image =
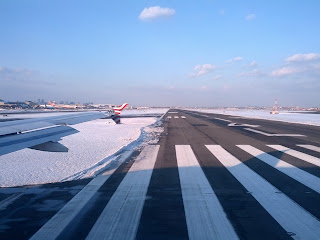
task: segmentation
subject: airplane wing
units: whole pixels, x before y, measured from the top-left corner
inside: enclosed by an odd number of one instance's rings
[[[65,114],[67,115],[48,117],[38,118],[0,122],[0,156],[12,152],[25,148],[30,147],[34,149],[45,151],[51,151],[52,148],[57,148],[57,143],[62,137],[79,132],[72,127],[66,126],[101,118],[112,118],[113,115],[107,113],[97,112],[80,112],[82,113]]]
[[[79,112],[77,113],[67,114],[59,116],[48,117],[19,120],[12,121],[0,122],[0,136],[15,133],[27,131],[35,129],[43,128],[48,127],[55,125],[71,125],[80,123],[100,118],[109,117],[105,113],[99,112]]]
[[[24,119],[0,122],[0,156],[8,153],[27,148],[44,151],[59,152],[65,152],[69,150],[66,147],[57,142],[63,137],[79,132],[77,130],[69,126],[75,124],[102,118],[104,119],[111,118],[118,124],[120,123],[120,112],[129,104],[125,103],[120,106],[114,108],[108,111],[102,112],[79,112],[61,115],[59,116],[54,116],[38,118]],[[121,115],[126,118],[141,117],[158,117],[159,114],[142,114],[138,115]]]
[[[0,137],[0,156],[5,154],[26,148],[35,146],[43,144],[47,142],[55,142],[59,141],[62,137],[79,132],[75,129],[67,126],[58,126],[44,129],[37,130],[25,133],[10,135]],[[45,150],[40,148],[34,148],[40,150]]]

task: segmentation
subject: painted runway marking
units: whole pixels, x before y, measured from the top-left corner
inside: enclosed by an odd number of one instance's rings
[[[196,113],[194,112],[193,114],[205,117],[210,117],[210,116],[202,114]]]
[[[104,173],[96,177],[92,180],[76,195],[55,215],[32,236],[29,240],[44,239],[57,239],[60,235],[78,215],[85,207],[86,205],[92,198],[96,193],[100,187],[104,184],[117,168],[115,168]],[[127,158],[132,153],[128,151],[127,153],[123,155],[119,161],[120,162]]]
[[[245,130],[260,134],[265,135],[263,136],[276,137],[306,137],[305,135],[297,134],[272,134],[257,130],[256,129],[244,128]]]
[[[297,158],[315,165],[318,166],[320,166],[320,158],[315,157],[298,151],[294,150],[291,149],[281,145],[267,145],[267,146],[277,150],[285,153],[289,155]]]
[[[181,116],[181,118],[185,119],[186,117],[185,116]]]
[[[227,125],[230,127],[260,127],[260,125],[256,125],[244,124],[231,123]]]
[[[238,145],[236,146],[267,164],[282,172],[288,176],[298,181],[308,187],[319,193],[320,193],[320,178],[319,178],[292,165],[275,157],[249,145]]]
[[[182,193],[183,200],[189,236],[190,239],[238,239],[238,238],[221,205],[218,199],[214,193],[197,160],[190,146],[188,145],[176,145],[175,147]]]
[[[166,118],[170,119],[173,117],[169,116]]]
[[[296,145],[299,146],[313,151],[320,152],[320,147],[315,146],[311,145]]]
[[[102,176],[102,175],[95,178],[91,181],[74,197],[55,215],[44,225],[30,238],[30,240],[43,239],[57,239],[64,229],[66,229],[70,223],[71,223],[85,206],[106,180],[110,177],[111,173],[110,175]]]
[[[231,122],[233,121],[229,120],[220,118],[213,118],[221,121],[232,123]]]
[[[175,119],[179,118],[179,116],[174,116]]]
[[[0,202],[0,211],[3,210],[4,210],[16,200],[20,198],[20,197],[24,195],[24,193],[15,193],[1,201]]]
[[[160,145],[150,145],[145,147],[143,151],[139,155],[115,192],[88,235],[87,239],[135,239],[147,191]]]
[[[284,194],[279,194],[279,190],[272,185],[224,149],[218,145],[205,145],[210,151],[227,169],[252,195],[268,212],[287,232],[294,233],[293,238],[300,239],[319,239],[320,231],[320,222],[312,215]]]
[[[170,113],[172,113],[175,114],[179,112],[167,112]]]
[[[230,118],[238,119],[242,119],[247,117],[234,116],[230,116]]]

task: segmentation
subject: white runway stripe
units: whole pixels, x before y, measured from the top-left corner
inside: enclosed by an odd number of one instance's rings
[[[55,215],[32,236],[29,240],[44,239],[57,239],[62,232],[76,217],[89,201],[102,185],[112,174],[102,175],[95,178],[91,181],[74,197]]]
[[[188,145],[176,145],[176,153],[181,187],[184,206],[189,237],[191,240],[195,239],[238,239],[238,238],[221,205],[218,199],[214,193],[197,160],[190,146]]]
[[[248,145],[237,145],[238,147],[264,162],[269,165],[282,172],[288,176],[294,179],[308,187],[319,193],[320,193],[320,178],[317,177],[296,167],[269,154],[265,153],[262,151],[258,149]]]
[[[175,119],[176,117],[176,119],[180,117],[178,116],[174,116]]]
[[[4,210],[15,201],[20,198],[20,197],[24,195],[24,193],[15,193],[1,201],[0,202],[0,211]]]
[[[194,114],[205,117],[210,117],[210,116],[202,114],[196,113],[194,113]]]
[[[159,149],[160,145],[148,145],[139,155],[112,197],[88,235],[87,239],[135,239],[147,191],[152,173]]]
[[[289,155],[297,158],[315,165],[318,166],[320,166],[320,159],[316,157],[291,149],[281,145],[267,145],[267,146],[277,150],[285,153]]]
[[[226,119],[216,118],[215,119],[222,121],[231,123],[232,121]]]
[[[99,189],[108,179],[114,172],[118,168],[114,168],[96,177],[92,180],[76,195],[57,213],[31,237],[32,240],[41,239],[57,239],[59,236],[69,225],[78,215],[85,207],[86,205],[93,197]],[[123,154],[119,162],[122,162],[130,156],[131,152],[129,151]]]
[[[185,116],[181,116],[181,118],[185,119],[186,117]]]
[[[166,118],[170,119],[173,117],[169,116]]]
[[[315,146],[311,145],[297,145],[297,146],[305,148],[313,151],[320,152],[320,147]]]
[[[287,232],[295,234],[291,237],[295,239],[319,239],[320,233],[320,223],[316,218],[293,201],[284,194],[279,192],[279,190],[273,186],[251,169],[228,152],[218,145],[205,145],[212,153],[230,172],[252,195],[269,213]]]
[[[260,134],[265,135],[263,136],[274,137],[306,137],[305,135],[297,134],[280,134],[272,133],[268,133],[254,129],[248,128],[244,128],[245,130]]]

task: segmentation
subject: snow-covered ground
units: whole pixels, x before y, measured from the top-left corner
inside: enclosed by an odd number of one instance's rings
[[[71,125],[80,132],[66,137],[59,142],[68,148],[69,152],[44,152],[30,149],[26,149],[0,156],[0,187],[9,187],[25,185],[51,183],[88,177],[93,176],[103,169],[107,167],[113,160],[118,159],[116,153],[123,150],[130,150],[151,143],[156,143],[160,134],[163,130],[162,127],[157,126],[157,118],[150,117],[148,118],[124,118],[120,121],[124,124],[118,125],[111,120],[107,119],[100,119],[79,124]],[[156,113],[163,114],[169,109],[150,109],[150,111],[145,110],[132,112],[132,114]],[[44,117],[48,116],[45,112],[40,114],[14,114],[13,118],[25,117]],[[47,113],[56,115],[62,113]],[[126,114],[130,114],[129,110]]]
[[[117,159],[117,152],[124,150],[129,150],[149,144],[156,143],[160,134],[164,130],[156,124],[157,118],[151,117],[146,118],[121,118],[122,124],[117,126],[112,120],[106,119],[100,119],[71,126],[80,131],[80,132],[63,138],[60,143],[68,147],[69,152],[65,153],[49,152],[43,152],[29,149],[25,149],[1,156],[0,157],[0,187],[7,187],[36,184],[40,184],[70,180],[94,176],[109,165],[113,161]],[[188,109],[204,113],[216,113],[251,118],[255,118],[298,123],[320,126],[320,114],[296,113],[282,112],[276,115],[271,115],[269,111],[257,110],[225,110],[221,109],[217,110],[209,109]],[[14,114],[6,116],[0,116],[0,118],[24,118],[45,117],[71,113],[51,112],[48,113]],[[139,110],[124,110],[122,115],[165,114],[169,109],[143,109]]]
[[[138,109],[126,109],[126,108],[122,111],[121,115],[134,115],[139,114],[137,115],[148,114],[163,114],[167,112],[168,110],[168,108],[154,108]]]
[[[264,119],[276,121],[280,121],[293,123],[297,123],[311,125],[320,126],[320,114],[315,114],[304,112],[306,113],[302,113],[282,112],[280,110],[279,114],[270,114],[270,111],[262,110],[237,110],[215,109],[187,109],[189,110],[196,111],[204,113],[214,113],[235,116],[239,116],[249,118]]]

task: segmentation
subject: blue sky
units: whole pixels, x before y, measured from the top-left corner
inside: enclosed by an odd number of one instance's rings
[[[7,100],[36,100],[41,97],[47,100],[69,100],[82,102],[109,103],[129,102],[133,105],[162,106],[249,106],[257,105],[271,106],[276,97],[282,106],[320,106],[320,1],[315,0],[303,1],[294,0],[272,1],[174,1],[83,1],[1,0],[0,7],[0,98]]]

